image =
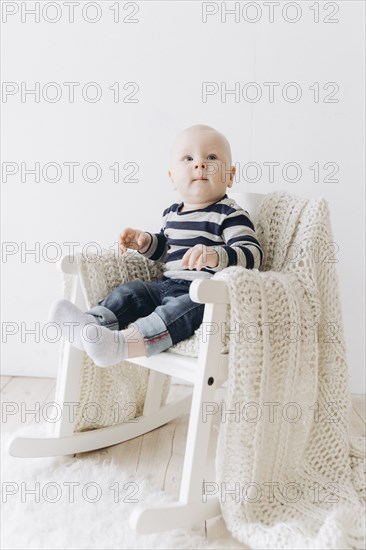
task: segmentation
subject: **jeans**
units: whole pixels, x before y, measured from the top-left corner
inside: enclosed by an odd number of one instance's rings
[[[95,316],[98,323],[112,330],[124,330],[130,323],[143,335],[146,348],[146,357],[160,353],[175,344],[192,336],[202,323],[204,311],[204,305],[192,301],[189,296],[189,288],[192,281],[168,278],[163,275],[158,280],[147,282],[137,279],[122,284],[117,287],[95,306],[86,312]]]

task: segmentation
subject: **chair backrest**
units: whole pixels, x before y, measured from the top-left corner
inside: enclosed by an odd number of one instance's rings
[[[228,197],[233,199],[239,205],[248,212],[255,226],[256,225],[259,208],[261,203],[266,195],[266,194],[253,193],[249,192],[232,192],[228,190],[227,193]]]

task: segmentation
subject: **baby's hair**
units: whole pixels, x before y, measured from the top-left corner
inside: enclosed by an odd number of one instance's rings
[[[198,125],[193,125],[184,129],[177,137],[171,148],[170,153],[170,158],[172,158],[172,154],[176,142],[181,135],[188,131],[194,130],[215,132],[220,138],[224,144],[228,155],[230,166],[232,162],[232,160],[231,149],[230,144],[226,137],[220,132],[214,128],[210,126],[202,124],[196,124]]]

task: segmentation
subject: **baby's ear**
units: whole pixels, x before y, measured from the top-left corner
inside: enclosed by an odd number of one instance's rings
[[[235,166],[231,166],[230,177],[231,181],[232,181],[234,177],[236,172],[236,168]]]

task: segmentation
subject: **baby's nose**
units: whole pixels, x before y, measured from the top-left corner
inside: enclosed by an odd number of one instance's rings
[[[195,168],[200,168],[198,167],[204,168],[206,167],[206,163],[204,162],[200,163],[199,163],[195,165]]]

